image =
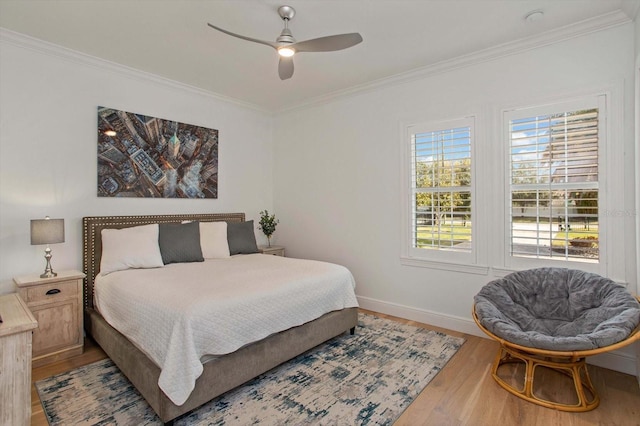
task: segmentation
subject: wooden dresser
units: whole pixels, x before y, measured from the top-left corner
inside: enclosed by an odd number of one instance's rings
[[[31,418],[31,388],[32,332],[38,325],[34,317],[24,302],[17,294],[0,295],[0,315],[2,319],[0,326],[0,425],[24,426],[30,424]]]
[[[18,293],[24,300],[38,322],[39,326],[33,335],[33,366],[38,367],[62,359],[82,353],[84,344],[83,317],[83,279],[85,275],[80,271],[59,271],[57,277],[49,278],[41,278],[37,275],[30,275],[13,278],[18,289]]]

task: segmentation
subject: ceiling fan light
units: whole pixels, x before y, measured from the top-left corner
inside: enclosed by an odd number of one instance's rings
[[[279,55],[283,57],[290,57],[294,55],[295,54],[295,50],[293,48],[287,47],[282,47],[278,49],[278,51]]]

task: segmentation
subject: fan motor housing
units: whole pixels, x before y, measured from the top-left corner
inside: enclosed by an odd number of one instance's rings
[[[279,37],[276,40],[276,42],[283,43],[291,44],[296,42],[295,38],[293,37],[291,32],[288,28],[284,28],[281,33]]]

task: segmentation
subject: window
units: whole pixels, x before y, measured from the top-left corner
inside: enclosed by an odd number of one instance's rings
[[[577,104],[557,105],[534,110],[511,111],[507,113],[509,149],[509,181],[510,203],[509,209],[510,245],[510,256],[598,263],[600,258],[599,195],[599,146],[603,132],[602,112],[596,97]]]
[[[446,252],[439,255],[452,261],[452,253],[458,253],[469,256],[473,251],[472,236],[473,211],[472,166],[473,118],[444,123],[415,125],[408,126],[406,135],[410,149],[410,195],[406,200],[409,219],[406,223],[409,235],[408,248],[408,257],[434,258],[433,252]],[[469,264],[469,257],[465,261]]]

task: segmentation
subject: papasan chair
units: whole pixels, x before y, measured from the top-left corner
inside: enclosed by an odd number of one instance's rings
[[[474,298],[473,318],[483,332],[498,341],[501,345],[492,367],[492,375],[498,384],[516,396],[539,405],[564,411],[580,412],[592,410],[599,405],[599,397],[589,377],[585,361],[586,357],[618,349],[640,339],[640,297],[635,298],[622,286],[599,275],[578,270],[548,267],[515,272],[486,284]],[[575,404],[549,400],[536,395],[534,385],[537,367],[544,367],[564,374],[572,378],[577,400]],[[516,387],[498,375],[498,371],[501,366],[514,363],[524,364],[523,381],[522,387]]]

